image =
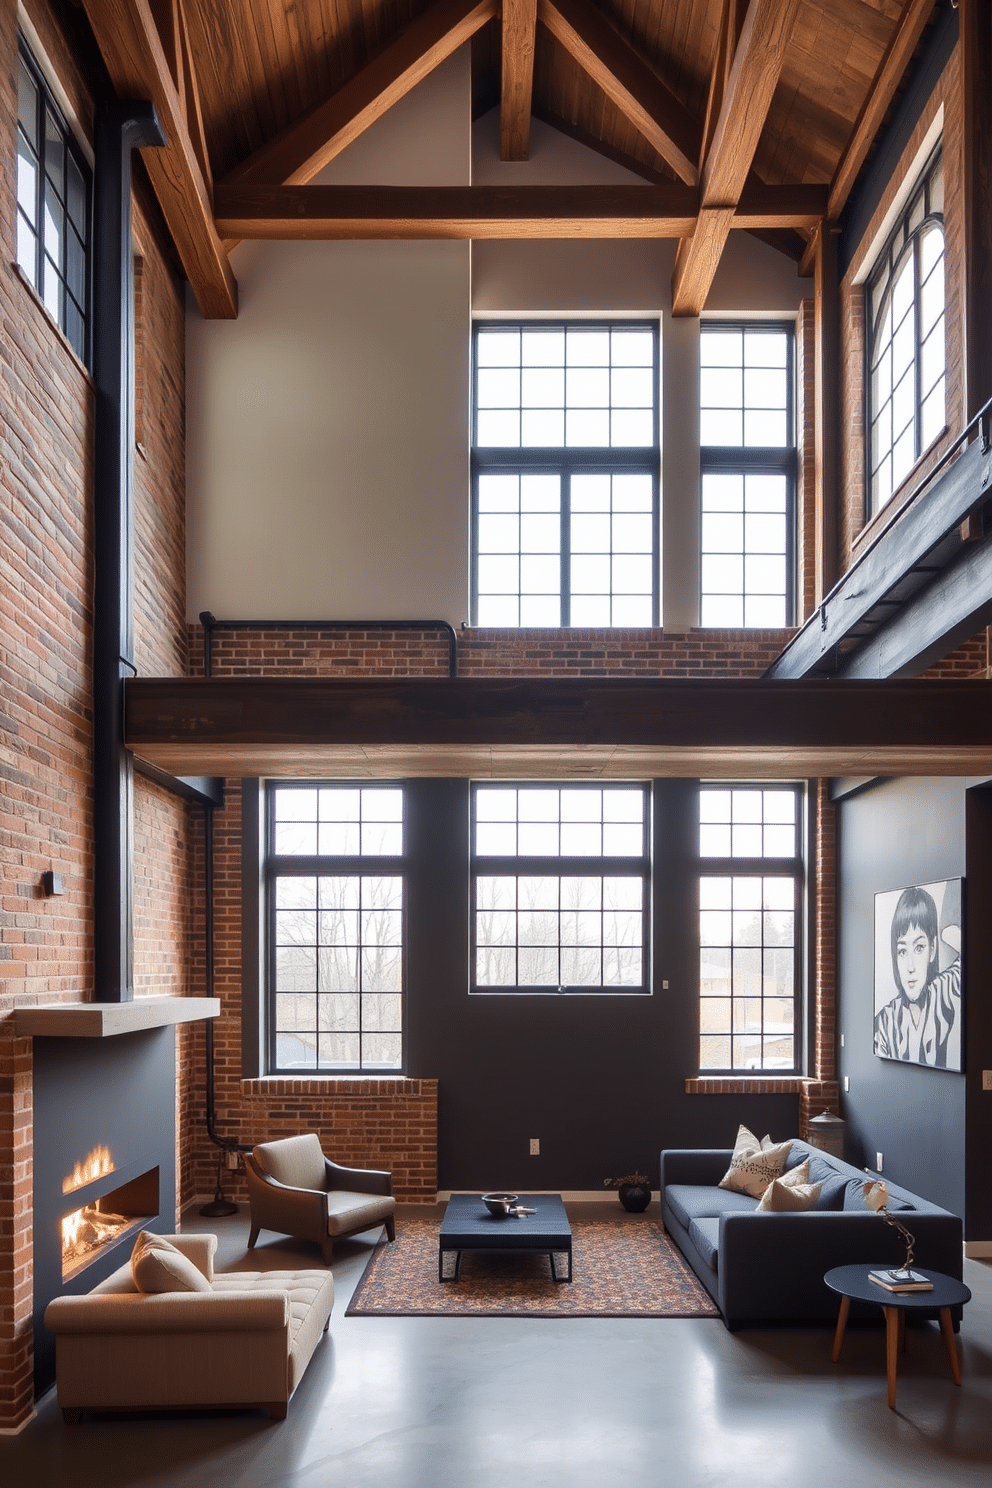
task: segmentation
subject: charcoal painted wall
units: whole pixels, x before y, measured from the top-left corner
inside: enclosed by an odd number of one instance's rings
[[[850,1080],[850,1091],[842,1096],[842,1113],[847,1123],[848,1159],[874,1170],[877,1151],[883,1153],[884,1175],[956,1213],[965,1214],[965,1117],[966,1083],[964,1075],[877,1058],[873,1052],[874,893],[966,875],[966,781],[949,779],[885,780],[839,804],[839,983],[838,1034],[844,1036],[844,1047],[839,1050],[840,1074]],[[964,965],[966,999],[979,982],[976,967]],[[966,885],[965,910],[967,923],[969,899]]]
[[[409,841],[419,860],[409,878],[407,1073],[439,1078],[439,1186],[443,1189],[588,1190],[601,1188],[604,1178],[638,1168],[658,1183],[658,1153],[662,1147],[732,1145],[739,1122],[781,1138],[797,1132],[798,1102],[796,1096],[686,1096],[683,1082],[698,1073],[698,954],[694,850],[697,839],[697,783],[690,781],[655,781],[654,992],[649,996],[585,995],[556,996],[471,995],[467,994],[469,790],[466,780],[413,781],[409,791]],[[540,1157],[528,1156],[531,1137],[540,1138]]]

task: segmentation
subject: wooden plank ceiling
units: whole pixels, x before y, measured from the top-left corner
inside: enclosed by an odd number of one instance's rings
[[[778,232],[777,245],[801,260],[810,237],[809,198],[789,189],[819,187],[829,219],[839,214],[933,16],[936,0],[429,0],[81,0],[98,45],[120,96],[153,98],[170,140],[148,171],[204,315],[235,316],[236,288],[222,239],[280,234],[295,237],[382,236],[381,219],[394,221],[394,236],[451,236],[451,220],[488,223],[487,236],[581,235],[603,210],[560,212],[546,233],[535,232],[528,205],[494,215],[486,203],[425,199],[403,214],[390,204],[355,215],[352,203],[275,201],[269,188],[305,189],[321,167],[458,47],[472,43],[474,112],[501,107],[501,150],[505,159],[526,159],[532,116],[548,121],[657,185],[686,187],[690,223],[681,208],[647,235],[680,239],[673,294],[676,313],[700,313],[730,230]],[[743,192],[776,187],[765,217],[737,211]],[[238,184],[267,190],[255,229],[244,198],[228,195]],[[616,236],[632,233],[627,205],[617,210]]]

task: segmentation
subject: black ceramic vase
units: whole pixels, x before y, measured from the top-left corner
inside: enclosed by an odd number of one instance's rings
[[[646,1210],[651,1200],[651,1190],[647,1185],[635,1184],[624,1184],[619,1187],[618,1194],[621,1203],[627,1212],[640,1213]]]

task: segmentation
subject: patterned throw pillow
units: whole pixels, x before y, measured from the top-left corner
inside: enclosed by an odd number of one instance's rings
[[[760,1199],[772,1181],[782,1174],[792,1146],[791,1140],[775,1145],[767,1135],[760,1142],[746,1127],[740,1126],[729,1169],[719,1184],[721,1188],[744,1193]]]
[[[755,1212],[804,1212],[815,1208],[822,1187],[821,1183],[811,1184],[801,1184],[789,1182],[785,1178],[773,1180],[768,1186]]]

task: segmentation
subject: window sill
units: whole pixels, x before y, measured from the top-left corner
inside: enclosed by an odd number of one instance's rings
[[[388,1072],[379,1073],[361,1072],[353,1074],[329,1072],[325,1074],[314,1072],[299,1076],[281,1074],[241,1079],[241,1093],[246,1096],[301,1095],[329,1096],[334,1095],[417,1095],[425,1088],[436,1087],[437,1080],[426,1080]]]
[[[91,372],[78,355],[65,333],[51,314],[33,282],[16,260],[10,260],[10,268],[44,318],[44,322],[55,335],[79,371],[91,388],[95,387]]]
[[[820,1083],[801,1075],[786,1075],[778,1076],[759,1074],[752,1076],[709,1076],[686,1078],[685,1083],[685,1093],[691,1095],[743,1095],[766,1094],[799,1094],[809,1083]]]

